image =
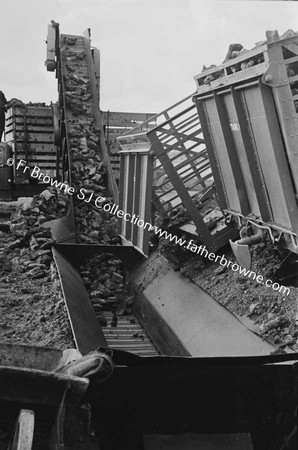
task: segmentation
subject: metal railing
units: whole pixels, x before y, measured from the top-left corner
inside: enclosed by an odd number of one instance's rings
[[[196,227],[207,245],[211,246],[212,241],[210,232],[204,222],[194,202],[194,198],[212,184],[213,180],[207,153],[204,143],[199,118],[195,106],[192,101],[192,94],[159,114],[155,116],[157,126],[148,131],[144,132],[144,124],[135,128],[131,131],[118,138],[121,147],[127,154],[135,152],[146,152],[151,155],[153,161],[152,173],[147,180],[147,188],[151,192],[147,196],[152,202],[159,214],[166,217],[171,210],[184,205]],[[126,192],[126,188],[123,184],[124,177],[120,176],[120,190]],[[125,174],[129,167],[123,163],[122,169]],[[153,180],[149,189],[150,177]],[[133,183],[138,183],[137,176]],[[132,182],[134,178],[129,178]]]

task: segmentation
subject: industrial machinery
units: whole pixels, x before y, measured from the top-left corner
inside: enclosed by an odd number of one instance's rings
[[[140,148],[141,140],[145,151],[159,161],[167,175],[167,191],[160,194],[153,187],[152,200],[160,214],[167,216],[171,210],[182,204],[189,212],[191,223],[181,228],[200,236],[209,251],[215,251],[230,242],[235,255],[242,266],[249,268],[251,264],[250,245],[266,240],[298,254],[297,230],[298,218],[297,195],[298,173],[297,168],[298,124],[297,119],[298,37],[296,33],[289,31],[280,39],[277,33],[268,34],[268,40],[249,51],[238,52],[238,57],[226,61],[219,66],[213,66],[195,77],[197,91],[156,118],[161,119],[153,130],[141,133],[138,127],[118,139],[126,156],[131,158]],[[206,225],[206,217],[199,212],[194,202],[199,193],[187,187],[186,182],[201,183],[209,179],[213,182],[213,196],[218,205],[212,213],[219,220],[215,230],[209,231]],[[186,155],[187,159],[179,163],[178,155]],[[171,156],[172,149],[177,150],[177,155]],[[124,230],[125,238],[131,239]]]
[[[272,394],[284,389],[276,384],[284,380],[291,393],[296,382],[296,366],[267,364],[297,358],[290,355],[270,355],[275,349],[252,333],[230,313],[201,289],[173,270],[168,262],[160,255],[153,252],[147,260],[149,241],[147,230],[136,224],[119,218],[122,241],[115,246],[111,242],[87,243],[80,241],[79,225],[81,220],[79,203],[73,194],[67,218],[48,223],[56,240],[53,251],[77,348],[83,355],[97,348],[111,357],[115,364],[113,376],[100,386],[91,382],[93,421],[102,448],[150,449],[155,448],[191,448],[195,445],[205,448],[279,448],[295,446],[296,434],[295,426],[296,402],[292,394],[278,399]],[[224,213],[219,210],[201,217],[192,199],[199,193],[202,201],[212,198],[214,191],[212,170],[195,107],[190,96],[156,117],[156,127],[137,133],[126,135],[119,139],[122,146],[119,189],[119,204],[112,172],[107,164],[107,190],[96,191],[100,195],[110,196],[123,212],[136,216],[141,220],[150,222],[152,187],[155,209],[164,215],[183,203],[192,218],[191,233],[199,233],[210,249],[215,250],[237,236],[237,227],[226,223]],[[61,174],[76,191],[89,185],[97,155],[103,160],[107,160],[98,100],[98,69],[91,49],[89,31],[83,36],[61,35],[56,23],[49,27],[47,67],[55,71],[58,79]],[[128,315],[116,317],[112,309],[104,313],[106,324],[100,325],[97,319],[97,302],[89,298],[79,271],[82,260],[108,254],[121,260],[134,291],[135,300]],[[155,170],[163,179],[162,183],[153,184]],[[229,416],[227,409],[231,399],[236,403]],[[280,413],[282,426],[273,425]],[[270,380],[266,394],[264,388],[265,378]],[[78,109],[77,96],[85,100]],[[266,395],[274,399],[269,407]],[[215,391],[218,377],[223,381]],[[245,384],[247,397],[241,395]],[[212,221],[215,225],[210,231],[208,224]],[[194,408],[200,398],[200,410]],[[249,379],[253,381],[251,388],[247,388]],[[190,398],[196,399],[189,408]]]
[[[298,211],[297,200],[298,178],[298,123],[297,119],[298,37],[294,32],[288,32],[282,39],[276,33],[264,43],[249,51],[242,52],[236,57],[195,77],[197,88],[194,100],[197,107],[208,152],[220,208],[224,213],[228,222],[235,221],[240,231],[240,240],[231,243],[234,252],[244,266],[250,266],[249,245],[267,239],[298,254]]]
[[[136,203],[135,198],[139,198],[141,203],[147,210],[138,211],[139,217],[145,222],[149,222],[151,217],[151,201],[160,217],[168,217],[172,212],[180,207],[184,206],[189,216],[189,223],[181,226],[180,230],[192,237],[200,237],[209,251],[214,252],[224,246],[230,239],[235,238],[238,234],[237,228],[226,223],[224,215],[220,209],[213,206],[207,214],[202,214],[196,203],[197,197],[202,202],[211,200],[215,193],[213,186],[213,175],[202,132],[201,124],[191,95],[155,116],[157,126],[148,131],[137,127],[118,138],[121,147],[120,176],[120,184],[123,188],[123,195],[120,199],[120,208],[132,213]],[[138,226],[126,227],[125,221],[120,221],[120,228],[121,236],[138,247],[145,255],[149,255],[149,238],[150,232],[149,228],[140,230]],[[136,245],[136,235],[141,233],[140,240]],[[129,181],[133,177],[138,181],[132,185]],[[142,181],[141,192],[138,183],[140,177]],[[143,166],[142,171],[138,165],[142,161]],[[130,201],[124,200],[130,196],[132,197]],[[141,171],[142,177],[136,175]]]
[[[297,353],[276,354],[274,346],[246,328],[236,317],[212,298],[208,293],[173,269],[168,261],[157,252],[149,253],[149,231],[134,220],[125,220],[125,214],[134,215],[145,223],[151,223],[151,197],[156,211],[165,216],[180,205],[185,205],[192,221],[183,231],[198,236],[214,252],[238,234],[237,224],[226,221],[226,211],[219,208],[204,215],[196,208],[195,199],[199,194],[200,202],[209,201],[218,194],[208,142],[203,139],[204,124],[200,122],[191,95],[159,115],[155,127],[151,129],[123,136],[119,139],[122,146],[119,188],[116,183],[107,152],[99,101],[99,58],[97,49],[91,48],[90,29],[82,35],[60,34],[59,25],[54,20],[48,28],[46,69],[55,72],[58,83],[58,102],[55,107],[54,132],[58,155],[57,180],[69,196],[69,208],[66,216],[42,223],[45,228],[50,228],[54,242],[51,249],[56,266],[76,348],[84,356],[97,349],[113,362],[113,369],[103,381],[97,374],[90,376],[90,384],[86,393],[91,405],[92,422],[98,439],[98,448],[110,450],[171,449],[212,449],[271,450],[295,449],[297,445]],[[113,279],[118,292],[125,289],[130,308],[122,315],[114,306],[116,296],[111,296]],[[119,206],[123,214],[118,215],[121,239],[113,233],[113,213]],[[91,275],[102,280],[96,280],[97,291],[88,296]],[[98,275],[103,266],[110,267],[111,280]],[[84,261],[92,261],[88,271],[80,269]],[[73,380],[85,388],[89,382]],[[122,276],[115,269],[121,265]],[[0,375],[6,371],[0,366]]]
[[[54,143],[54,136],[53,113],[52,107],[39,104],[35,105],[31,104],[26,105],[19,101],[12,103],[8,110],[6,118],[5,135],[5,142],[1,143],[0,150],[0,157],[4,164],[1,168],[0,181],[1,185],[0,190],[0,197],[4,199],[15,199],[20,196],[32,195],[37,194],[46,188],[43,181],[30,176],[35,165],[43,169],[44,174],[50,177],[56,177],[56,161],[57,149]],[[27,161],[19,167],[20,160]],[[28,170],[24,171],[24,165],[28,165]],[[8,160],[10,165],[6,165]]]

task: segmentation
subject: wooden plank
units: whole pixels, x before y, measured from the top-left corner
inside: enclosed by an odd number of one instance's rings
[[[289,82],[292,83],[298,81],[298,75],[294,75],[296,76],[289,77]]]
[[[34,159],[41,160],[52,160],[50,161],[56,160],[56,154],[55,152],[37,151],[39,152],[33,151],[29,146],[29,148],[26,154],[24,148],[21,152],[19,150],[15,156],[19,159],[21,158],[27,160],[36,160]]]
[[[200,78],[205,78],[206,76],[215,72],[220,72],[218,71],[223,70],[227,67],[229,67],[247,60],[257,55],[265,53],[267,50],[267,44],[265,44],[245,52],[241,54],[237,57],[227,61],[217,66],[203,72],[195,76],[194,77],[195,80],[202,79]]]
[[[42,371],[37,369],[30,369],[21,367],[9,366],[5,367],[1,366],[0,373],[0,395],[1,401],[24,403],[28,405],[34,405],[35,409],[39,405],[46,407],[56,407],[60,404],[62,396],[67,386],[73,393],[79,397],[86,392],[89,382],[86,378],[73,377],[53,372]]]
[[[21,409],[16,423],[14,429],[12,437],[9,444],[8,450],[31,450],[33,444],[34,430],[34,424],[35,420],[34,411],[25,409]]]
[[[56,154],[56,149],[54,145],[49,143],[34,143],[30,142],[29,145],[28,152],[31,153],[31,152],[36,154],[41,153],[43,154],[54,153]],[[15,145],[15,149],[16,153],[23,152],[28,145],[28,143],[20,142],[16,142]]]
[[[27,133],[46,134],[53,134],[54,132],[53,125],[51,124],[39,125],[41,124],[35,125],[31,124],[16,124],[14,127],[13,131],[16,133]]]
[[[17,154],[18,160],[23,159],[24,159],[28,162],[33,161],[49,161],[51,162],[55,161],[56,163],[56,155],[54,154],[35,154],[28,153],[27,156],[27,158],[25,154]]]
[[[14,139],[18,141],[35,142],[40,142],[47,143],[54,142],[54,135],[55,134],[46,132],[44,133],[37,133],[27,132],[29,133],[20,132],[16,131],[14,134]]]
[[[31,116],[24,118],[24,116],[12,116],[6,118],[6,124],[9,125],[14,124],[19,125],[17,124],[23,125],[24,123],[32,125],[38,125],[43,124],[46,126],[53,126],[53,118],[51,117],[41,117]]]
[[[288,43],[290,44],[284,45],[282,46],[284,47],[296,55],[298,55],[298,47],[297,45],[293,43]]]
[[[28,117],[52,117],[52,108],[49,106],[36,107],[30,106],[26,106],[26,108],[21,107],[17,106],[14,106],[8,110],[7,115],[9,117],[15,116],[24,117],[25,115]]]
[[[213,81],[209,84],[203,85],[197,85],[197,92],[195,96],[215,90],[224,86],[228,86],[233,85],[238,82],[243,82],[264,74],[268,66],[269,65],[265,62],[241,71],[225,76],[223,76]],[[207,70],[204,75],[207,76]]]
[[[296,56],[294,57],[288,58],[284,60],[284,63],[288,65],[289,64],[293,63],[298,62],[298,56]],[[298,47],[297,48],[298,50]]]
[[[56,161],[50,162],[33,162],[27,161],[28,165],[27,163],[28,167],[29,167],[33,169],[35,165],[41,169],[48,168],[52,170],[56,169]]]

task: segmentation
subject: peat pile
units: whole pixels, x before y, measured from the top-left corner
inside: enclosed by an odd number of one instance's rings
[[[48,271],[52,260],[51,251],[51,247],[54,242],[50,230],[42,226],[43,222],[65,216],[69,203],[68,198],[53,188],[49,188],[33,198],[29,203],[21,204],[16,211],[11,217],[10,228],[10,234],[7,240],[6,250],[10,255],[12,250],[19,249],[19,255],[11,259],[11,264],[12,270],[18,273],[26,272],[28,277],[34,279],[42,278],[48,276]]]
[[[51,188],[20,204],[11,215],[8,231],[0,231],[0,337],[3,342],[12,342],[36,345],[52,346],[65,349],[73,346],[72,335],[56,269],[52,257],[51,248],[53,241],[50,231],[42,226],[44,222],[64,216],[68,207],[68,199],[60,193]]]

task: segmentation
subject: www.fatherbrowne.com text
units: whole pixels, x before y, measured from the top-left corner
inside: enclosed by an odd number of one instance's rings
[[[139,227],[152,231],[159,237],[163,238],[180,246],[211,261],[215,261],[224,267],[229,267],[233,272],[238,272],[242,275],[270,288],[284,295],[290,295],[290,289],[276,282],[272,282],[270,279],[266,279],[261,275],[257,275],[255,272],[240,266],[235,262],[226,259],[225,255],[216,255],[215,253],[209,252],[203,244],[197,246],[192,239],[188,241],[159,228],[141,219],[135,214],[131,214],[120,209],[118,204],[112,203],[105,197],[97,195],[89,190],[82,188],[77,192],[68,183],[60,181],[60,182],[41,172],[41,169],[35,165],[33,169],[27,166],[26,160],[18,160],[17,169],[23,168],[23,173],[29,172],[31,177],[48,184],[64,192],[64,194],[75,195],[78,199],[88,203],[93,202],[96,207],[116,216]],[[14,159],[10,157],[7,161],[8,166],[14,165]]]

